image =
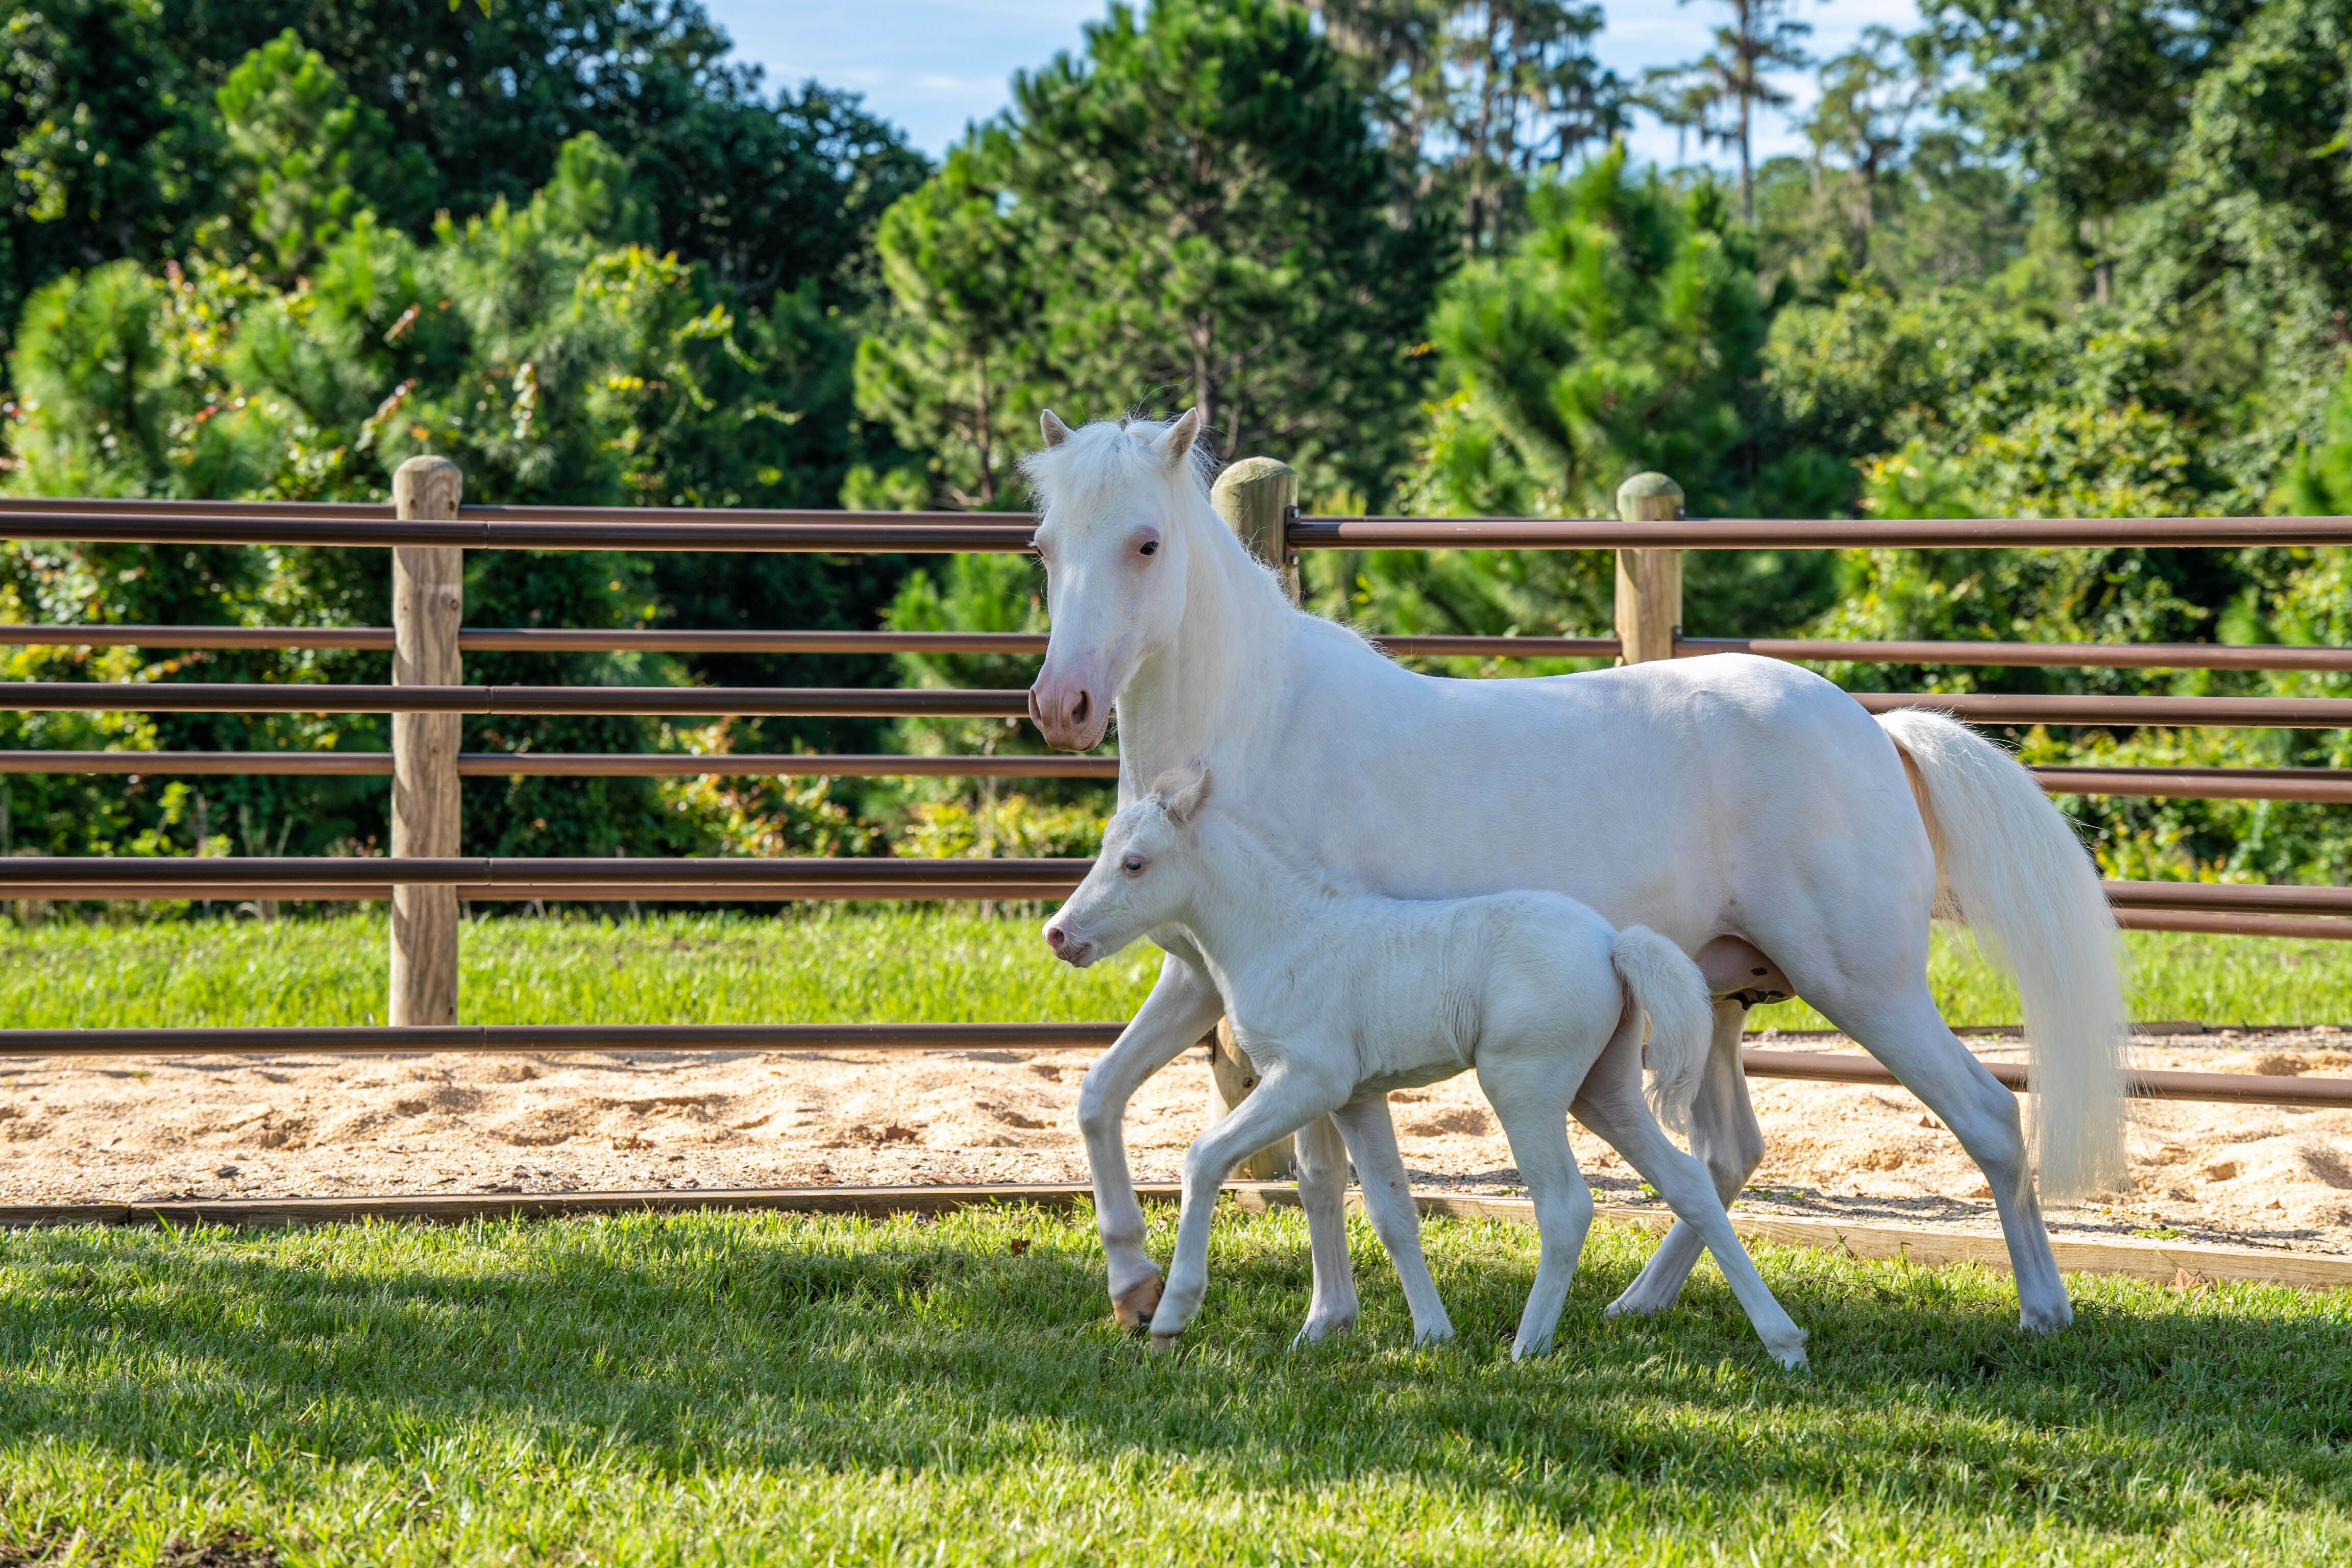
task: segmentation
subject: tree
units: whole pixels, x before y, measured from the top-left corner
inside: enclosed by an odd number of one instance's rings
[[[1635,471],[1662,469],[1683,484],[1694,513],[1742,512],[1767,499],[1807,509],[1822,499],[1811,458],[1792,450],[1764,462],[1749,403],[1767,324],[1746,231],[1734,226],[1722,188],[1711,182],[1678,192],[1654,169],[1636,175],[1622,142],[1571,178],[1544,180],[1529,193],[1530,228],[1506,258],[1468,265],[1447,284],[1431,322],[1441,394],[1405,497],[1409,509],[1445,515],[1612,516],[1616,486]],[[1387,631],[1596,631],[1608,626],[1612,568],[1605,553],[1460,552],[1424,557],[1384,553],[1335,560],[1314,573],[1320,602]],[[1818,574],[1801,557],[1760,553],[1739,561],[1710,553],[1691,562],[1692,624],[1741,630],[1794,622],[1813,612]]]
[[[2179,137],[2188,122],[2191,88],[2212,57],[2260,7],[2255,0],[1928,0],[1921,8],[1944,49],[1969,63],[1974,83],[1957,95],[1955,107],[1999,149],[2021,160],[2074,232],[2098,305],[2114,301],[2123,214],[2162,192]]]
[[[1793,100],[1769,82],[1767,72],[1801,68],[1812,62],[1801,41],[1811,34],[1811,25],[1785,16],[1790,0],[1720,0],[1732,10],[1731,24],[1714,29],[1714,47],[1693,62],[1648,73],[1644,100],[1666,123],[1697,132],[1702,140],[1738,149],[1742,211],[1751,226],[1755,220],[1753,152],[1756,109],[1783,107]]]
[[[1388,158],[1373,138],[1359,81],[1299,10],[1278,0],[1158,0],[1141,16],[1121,5],[1087,29],[1085,51],[1014,79],[1014,103],[1001,124],[976,130],[940,175],[891,216],[886,251],[892,305],[861,365],[861,407],[930,444],[927,475],[903,470],[889,494],[994,505],[1009,494],[1009,461],[1045,386],[1066,416],[1102,418],[1140,406],[1202,405],[1213,425],[1218,456],[1270,451],[1302,468],[1309,494],[1379,494],[1402,455],[1415,379],[1412,345],[1447,250],[1433,225],[1391,221]]]
[[[560,148],[583,132],[593,132],[628,161],[659,247],[710,267],[714,278],[752,305],[814,278],[826,308],[859,306],[872,285],[867,242],[878,214],[927,173],[923,160],[853,98],[813,84],[770,97],[756,70],[727,62],[728,41],[696,0],[546,0],[541,4],[451,6],[446,0],[0,0],[0,157],[13,175],[0,247],[0,331],[12,325],[28,291],[62,270],[125,258],[152,264],[184,253],[200,225],[218,216],[236,193],[213,97],[248,59],[292,29],[350,93],[369,130],[388,134],[392,169],[423,172],[425,181],[394,202],[364,158],[350,171],[383,221],[425,239],[434,213],[484,214],[501,198],[520,206],[553,176]]]
[[[412,147],[395,156],[383,115],[353,99],[332,70],[289,29],[249,56],[229,76],[216,95],[231,162],[229,220],[259,246],[254,259],[273,279],[288,281],[306,269],[362,210],[405,219],[432,179],[422,153]]]
[[[934,495],[961,509],[991,510],[1011,504],[1021,491],[1015,464],[1034,439],[1038,412],[1044,405],[1047,298],[1037,214],[1008,190],[1009,134],[984,129],[950,152],[939,174],[888,210],[875,239],[893,307],[857,346],[857,402],[868,418],[887,421],[900,447],[923,458],[924,481],[890,487],[867,469],[855,479],[856,503],[924,505]]]

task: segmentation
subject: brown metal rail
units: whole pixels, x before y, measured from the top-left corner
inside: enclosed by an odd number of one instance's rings
[[[1687,637],[1675,640],[1676,658],[1702,657],[1720,653],[1746,653],[1792,662],[1843,662],[1950,666],[2352,672],[2352,647],[2299,645],[2242,646],[2192,643],[2124,645],[1957,641],[1851,641],[1803,638]]]
[[[1012,634],[609,629],[465,628],[458,634],[461,652],[586,652],[605,651],[885,655],[905,653],[1043,656],[1048,639],[1042,634]],[[161,648],[392,650],[394,634],[390,627],[299,627],[0,625],[0,647],[138,647]]]
[[[1502,549],[1585,550],[1646,548],[1718,550],[1769,549],[2078,547],[2144,546],[2179,549],[2252,544],[2324,545],[2352,543],[2352,518],[2226,517],[2222,518],[2063,519],[1797,520],[1696,519],[1628,523],[1613,520],[1373,518],[1299,517],[1291,523],[1286,540],[1290,549]]]
[[[2036,766],[2030,770],[2049,793],[2138,798],[2262,799],[2352,805],[2352,770],[2320,768],[2110,768],[2075,766]]]
[[[1049,754],[913,756],[895,754],[460,752],[457,771],[466,776],[688,776],[1117,778],[1117,756]],[[0,773],[120,774],[168,776],[242,775],[391,776],[394,763],[390,752],[0,751]]]
[[[2114,910],[2116,922],[2120,929],[2186,933],[2242,935],[2273,939],[2341,941],[2352,940],[2352,919],[2164,909],[2118,908]]]
[[[2208,697],[2118,697],[1853,692],[1849,694],[1873,713],[1916,708],[1943,711],[1969,723],[2001,722],[2073,726],[2336,729],[2352,727],[2352,700]]]
[[[2132,1073],[2127,1092],[2140,1098],[2352,1110],[2352,1079],[2157,1070]],[[1742,1050],[1743,1068],[1751,1077],[1880,1085],[1898,1083],[1894,1074],[1870,1057],[1854,1054],[1770,1051],[1750,1047]],[[2003,1086],[2021,1094],[2028,1089],[2028,1069],[2023,1063],[1986,1062],[1981,1065]]]
[[[374,1056],[444,1052],[528,1053],[748,1050],[782,1052],[877,1051],[915,1052],[984,1049],[1065,1050],[1108,1047],[1125,1026],[1114,1023],[1016,1023],[582,1026],[289,1026],[265,1028],[125,1028],[0,1030],[0,1056],[105,1056],[171,1054],[273,1054],[304,1052]]]
[[[515,714],[1024,717],[1028,711],[1026,689],[1014,688],[958,690],[837,688],[502,687],[172,682],[14,682],[0,684],[0,711],[417,712]],[[2032,696],[1863,692],[1850,694],[1870,711],[1920,708],[1947,711],[1969,722],[2011,722],[2060,725],[2352,729],[2352,699]]]
[[[457,1052],[532,1053],[747,1050],[767,1052],[931,1052],[981,1049],[1074,1050],[1107,1048],[1126,1026],[1117,1022],[1055,1024],[939,1024],[471,1026],[391,1027],[0,1029],[0,1057],[103,1057],[171,1055],[275,1056],[294,1053],[370,1056]],[[2169,1071],[2134,1073],[2128,1090],[2136,1097],[2352,1110],[2352,1079]],[[1872,1058],[1856,1054],[1790,1052],[1748,1047],[1741,1055],[1750,1077],[1877,1085],[1896,1084],[1894,1075]],[[1986,1062],[1994,1079],[2018,1093],[2027,1089],[2027,1069],[2021,1063]]]
[[[0,682],[0,711],[450,712],[464,714],[674,715],[836,717],[1025,717],[1028,694],[1022,689],[965,690],[838,688],[741,688],[457,686],[172,682]]]
[[[0,897],[60,897],[23,892],[25,887],[106,889],[127,884],[209,891],[222,886],[366,889],[399,885],[521,889],[526,897],[551,896],[564,887],[688,886],[719,892],[740,887],[856,886],[869,897],[888,898],[900,888],[1016,887],[1035,890],[1026,896],[1056,896],[1077,885],[1092,862],[1083,858],[582,858],[247,857],[169,858],[18,856],[0,858]]]
[[[2212,644],[2115,645],[1955,641],[1845,641],[1787,638],[1685,637],[1676,640],[1677,658],[1738,652],[1790,661],[2050,668],[2279,670],[2352,673],[2352,648],[2300,645],[2235,646]],[[956,654],[1043,657],[1049,642],[1045,633],[1013,633],[617,629],[466,628],[459,633],[462,652],[709,652],[847,655]],[[140,647],[163,648],[391,650],[394,635],[389,627],[264,627],[0,624],[0,647]],[[1383,650],[1403,657],[1612,658],[1622,650],[1615,637],[1398,635],[1371,638]]]
[[[457,521],[389,520],[316,513],[235,514],[215,510],[164,513],[152,510],[137,512],[12,510],[0,516],[0,535],[11,539],[94,542],[345,547],[440,546],[469,549],[828,553],[1019,553],[1030,550],[1034,521],[974,521],[971,514],[837,513],[778,514],[789,521],[744,522],[740,512],[705,513],[729,521],[636,511],[633,521],[564,521],[564,509],[465,509]]]
[[[458,757],[458,773],[472,776],[696,776],[1117,778],[1116,756],[1050,754],[921,756],[888,754],[463,752]],[[2031,770],[2051,793],[2138,798],[2269,799],[2352,805],[2352,770],[2313,768],[2197,769],[2041,767]],[[71,774],[390,776],[393,765],[390,752],[17,751],[0,751],[0,773]]]

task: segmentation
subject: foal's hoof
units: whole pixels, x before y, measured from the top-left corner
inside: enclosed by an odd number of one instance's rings
[[[1806,1369],[1809,1365],[1809,1358],[1801,1345],[1793,1349],[1771,1351],[1774,1358],[1784,1370],[1794,1372]]]
[[[1148,1327],[1163,1293],[1164,1282],[1162,1277],[1155,1273],[1115,1297],[1113,1302],[1115,1321],[1120,1329],[1129,1331],[1140,1331]]]
[[[1181,1334],[1152,1334],[1149,1341],[1149,1352],[1155,1356],[1170,1354],[1175,1352],[1181,1343]]]

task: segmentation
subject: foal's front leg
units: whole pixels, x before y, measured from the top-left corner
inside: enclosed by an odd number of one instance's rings
[[[1196,1314],[1205,1292],[1209,1234],[1218,1189],[1243,1158],[1334,1110],[1346,1098],[1347,1089],[1331,1086],[1319,1075],[1276,1067],[1269,1068],[1251,1094],[1193,1143],[1185,1161],[1178,1237],[1163,1295],[1149,1319],[1154,1348],[1166,1349]]]
[[[1160,975],[1146,1001],[1117,1041],[1087,1072],[1079,1099],[1079,1124],[1087,1147],[1115,1316],[1121,1327],[1132,1329],[1149,1321],[1160,1296],[1160,1274],[1143,1248],[1144,1221],[1127,1160],[1123,1122],[1129,1100],[1142,1082],[1213,1028],[1223,1007],[1214,985],[1201,971],[1171,953],[1164,957]]]

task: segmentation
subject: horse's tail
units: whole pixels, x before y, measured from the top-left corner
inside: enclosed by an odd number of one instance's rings
[[[1937,913],[1963,920],[1990,957],[2012,973],[2021,999],[2035,1105],[2034,1142],[2041,1184],[2053,1197],[2078,1197],[2119,1185],[2125,1174],[2125,1050],[2129,1029],[2116,927],[2091,858],[2029,773],[2006,752],[1944,714],[1908,709],[1878,716],[1905,761],[1938,868]]]
[[[1611,963],[1633,1003],[1648,1016],[1650,1028],[1644,1056],[1650,1073],[1646,1094],[1653,1112],[1667,1128],[1687,1132],[1690,1109],[1709,1054],[1712,1030],[1712,1008],[1707,984],[1696,964],[1680,948],[1648,928],[1630,925],[1616,933],[1611,948]]]

